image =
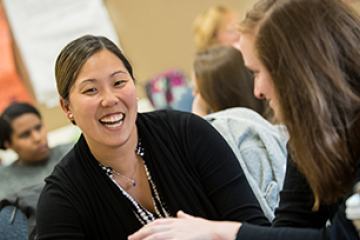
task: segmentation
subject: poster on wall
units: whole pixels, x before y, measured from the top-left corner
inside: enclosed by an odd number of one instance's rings
[[[23,83],[17,74],[12,49],[11,40],[8,23],[7,22],[2,4],[0,3],[0,61],[0,115],[5,108],[9,105],[14,102],[27,102],[32,104],[33,101]]]
[[[100,35],[105,36],[110,39],[120,47],[116,32],[111,21],[105,6],[101,0],[15,0],[2,0],[16,42],[18,46],[24,63],[26,68],[38,103],[45,104],[49,107],[55,107],[59,103],[54,73],[54,69],[56,58],[62,48],[71,41],[86,34]]]

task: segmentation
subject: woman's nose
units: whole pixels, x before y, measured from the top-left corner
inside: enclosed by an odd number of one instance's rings
[[[257,97],[259,99],[263,99],[265,96],[262,92],[259,81],[260,80],[254,79],[254,93],[255,97]]]
[[[113,106],[117,104],[119,100],[115,93],[111,91],[107,91],[102,94],[101,106],[104,107],[109,107]]]

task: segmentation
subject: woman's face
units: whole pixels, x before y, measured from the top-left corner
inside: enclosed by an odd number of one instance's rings
[[[262,99],[266,99],[269,103],[270,107],[274,110],[275,116],[277,119],[281,120],[280,115],[278,100],[274,92],[273,82],[269,73],[266,68],[258,58],[255,53],[254,44],[255,36],[251,34],[245,34],[241,35],[240,42],[240,50],[242,53],[243,57],[246,67],[252,71],[254,75],[254,94],[257,98]]]
[[[83,133],[86,140],[91,150],[102,149],[101,146],[116,147],[124,145],[131,137],[137,134],[135,123],[137,115],[137,92],[132,78],[121,60],[114,54],[107,50],[101,50],[89,58],[83,66],[69,93],[69,101],[60,99],[63,110],[70,120],[74,120]]]
[[[227,14],[226,14],[222,20],[219,28],[216,35],[216,40],[218,44],[223,45],[229,45],[233,46],[238,49],[239,48],[238,44],[239,44],[240,33],[238,32],[237,27],[239,22],[239,18],[237,13],[235,12],[231,12]]]
[[[37,115],[33,113],[27,113],[18,117],[12,121],[12,129],[13,131],[10,137],[11,142],[5,142],[4,145],[5,147],[10,149],[17,153],[19,157],[19,163],[25,165],[30,165],[35,163],[38,161],[46,159],[50,155],[50,150],[48,146],[47,136],[47,132],[41,121]]]

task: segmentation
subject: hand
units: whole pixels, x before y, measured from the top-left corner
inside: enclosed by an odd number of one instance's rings
[[[233,240],[235,237],[242,223],[235,222],[215,221],[211,221],[196,217],[191,216],[180,211],[179,211],[176,218],[158,219],[148,224],[132,235],[128,237],[128,240],[160,240],[164,239],[177,240],[191,240],[200,239],[204,240],[219,239],[224,239]]]
[[[192,106],[192,113],[196,114],[202,117],[208,115],[211,111],[208,105],[205,101],[201,96],[199,93],[195,95],[194,98]]]

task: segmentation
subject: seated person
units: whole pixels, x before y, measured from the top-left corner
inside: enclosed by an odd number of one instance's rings
[[[198,15],[194,21],[193,26],[194,41],[196,50],[196,52],[200,52],[205,51],[208,47],[216,45],[226,45],[233,46],[238,48],[239,39],[240,35],[237,29],[237,25],[239,21],[239,17],[238,13],[234,10],[221,5],[215,5],[208,9],[204,12]],[[182,111],[186,111],[190,112],[191,110],[192,103],[194,99],[191,93],[193,88],[190,88],[182,97],[178,102],[174,109]]]
[[[60,53],[55,64],[55,75],[62,108],[66,117],[81,129],[82,135],[74,147],[55,168],[54,172],[46,179],[46,184],[40,196],[36,216],[38,238],[43,240],[56,238],[69,239],[125,239],[143,226],[159,218],[175,217],[177,211],[182,209],[195,215],[214,220],[240,220],[258,225],[270,225],[263,213],[232,150],[218,132],[205,120],[191,113],[168,110],[160,110],[152,112],[138,113],[137,94],[132,66],[118,47],[105,37],[85,35],[69,43]]]
[[[278,127],[273,125],[261,116],[264,112],[263,100],[257,99],[253,94],[253,83],[252,76],[244,64],[241,52],[230,46],[214,46],[203,52],[199,52],[196,56],[194,63],[194,71],[193,82],[195,87],[193,93],[195,97],[193,104],[193,112],[205,118],[217,129],[226,140],[235,153],[244,172],[266,216],[271,220],[274,218],[274,211],[279,202],[279,193],[283,185],[285,175],[286,161],[286,141],[287,139],[285,131],[279,131]]]
[[[53,148],[49,148],[47,138],[47,132],[40,115],[39,111],[33,106],[27,103],[13,103],[4,110],[0,117],[0,149],[11,149],[18,155],[18,159],[11,164],[7,166],[0,167],[0,200],[9,194],[29,185],[44,181],[45,177],[52,172],[54,167],[67,152],[73,147],[73,143],[66,144],[57,146]]]
[[[204,116],[212,112],[217,112],[228,108],[237,107],[245,107],[253,110],[262,115],[265,109],[265,100],[257,99],[253,94],[253,78],[250,72],[245,67],[241,52],[230,46],[213,46],[202,52],[197,52],[193,65],[193,73],[192,80],[194,87],[193,94],[195,98],[192,107],[192,112],[200,116]]]
[[[211,239],[236,240],[351,240],[360,239],[357,224],[349,219],[345,209],[352,206],[356,208],[356,203],[352,202],[351,197],[358,189],[357,185],[360,180],[360,20],[359,13],[344,0],[259,0],[247,14],[240,27],[241,31],[240,48],[247,67],[255,72],[254,85],[256,97],[267,98],[275,113],[276,118],[284,124],[289,134],[287,170],[279,206],[276,211],[276,216],[271,227],[262,227],[240,222],[208,221],[179,212],[179,218],[159,219],[147,225],[128,240],[153,239],[180,239],[184,240],[197,239],[206,240]]]

